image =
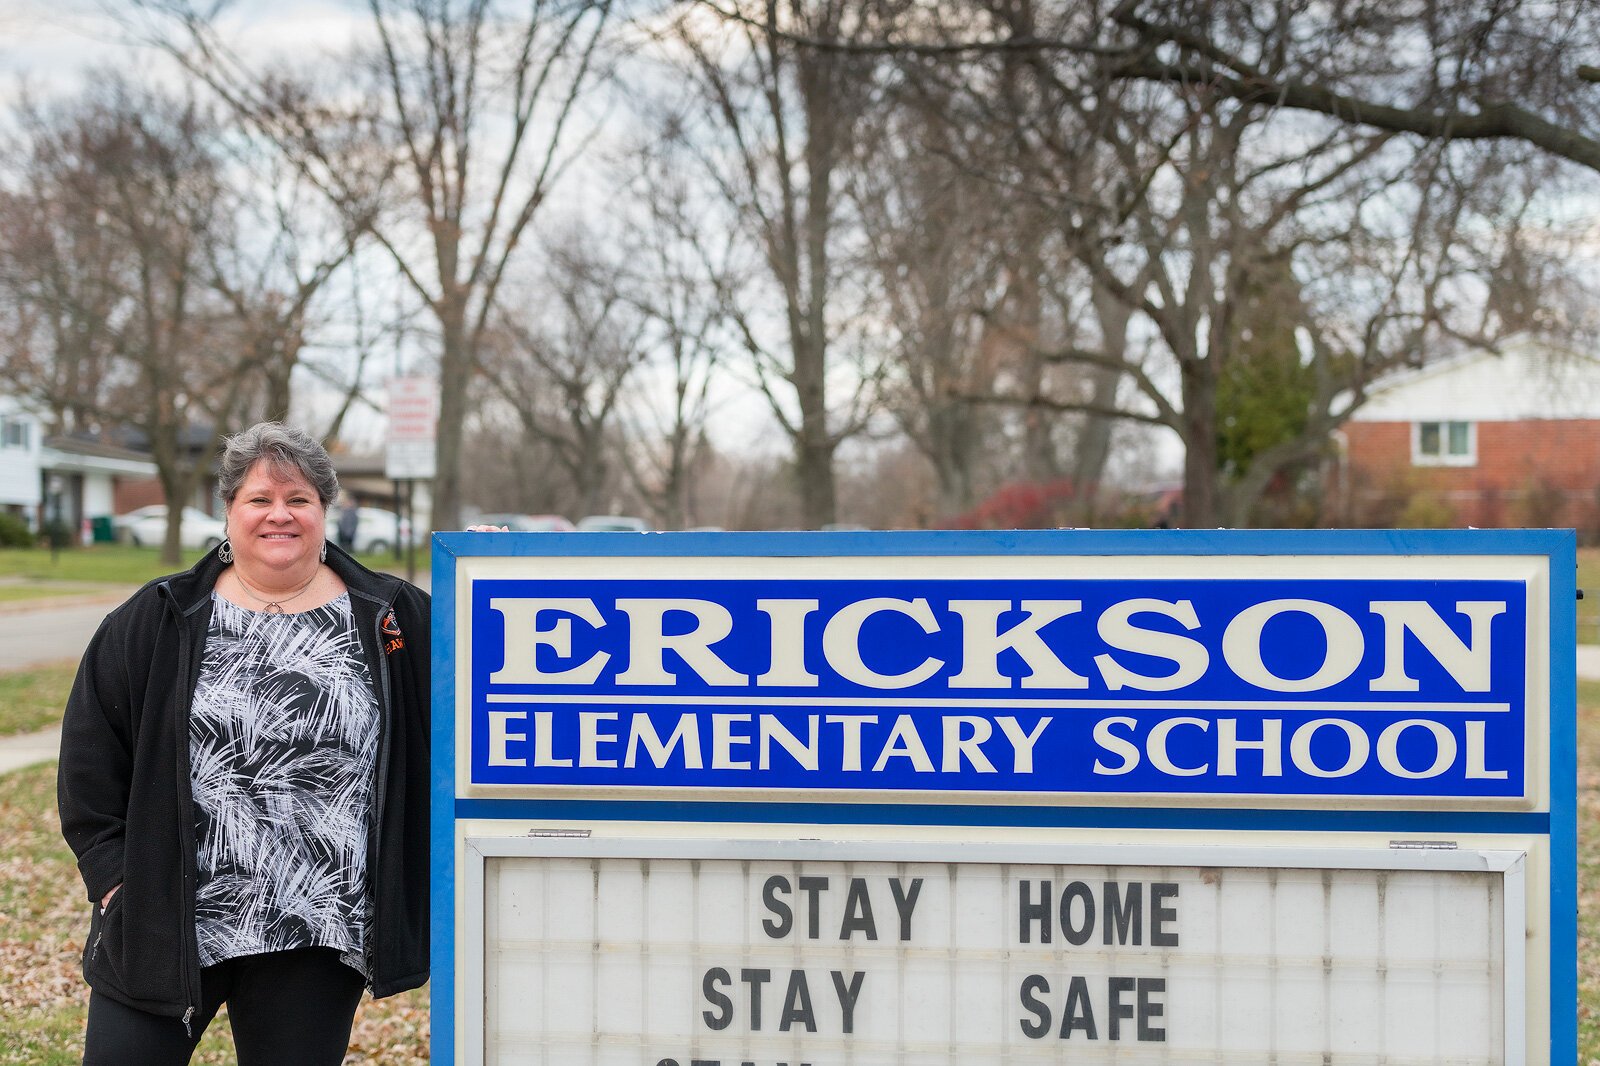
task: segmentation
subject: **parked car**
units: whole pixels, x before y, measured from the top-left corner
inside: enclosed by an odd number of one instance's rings
[[[644,532],[649,530],[650,526],[644,519],[631,516],[603,515],[591,515],[580,519],[576,526],[578,531],[627,532]]]
[[[358,554],[381,554],[393,551],[397,545],[406,546],[411,536],[410,523],[393,511],[372,507],[357,507],[358,518],[353,550]],[[327,510],[325,531],[328,540],[338,544],[338,527],[342,509],[336,505]]]
[[[560,515],[546,514],[504,514],[486,514],[478,516],[471,524],[501,526],[512,532],[561,532],[572,531],[576,528],[571,521]]]
[[[157,547],[163,545],[166,534],[168,510],[166,504],[152,504],[117,517],[113,521],[119,539],[136,546]],[[221,542],[226,536],[224,520],[206,514],[194,507],[186,507],[181,510],[179,537],[181,547],[186,550],[208,550]]]

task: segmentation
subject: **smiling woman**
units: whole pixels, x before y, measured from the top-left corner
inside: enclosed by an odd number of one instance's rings
[[[85,1066],[129,1062],[187,1064],[209,1022],[225,1002],[241,1060],[342,1063],[363,985],[382,997],[417,987],[427,979],[426,889],[428,597],[404,581],[367,570],[325,538],[325,514],[339,487],[328,454],[314,438],[276,423],[261,423],[228,439],[219,464],[219,492],[226,507],[227,539],[189,571],[150,583],[108,618],[85,654],[64,719],[58,798],[64,835],[75,852],[92,913],[83,963],[90,989]]]

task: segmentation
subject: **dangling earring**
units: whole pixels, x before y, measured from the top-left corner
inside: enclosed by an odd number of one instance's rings
[[[326,540],[324,540],[319,553],[319,561],[325,562],[328,554],[328,548]]]
[[[224,564],[232,564],[234,557],[230,539],[225,538],[222,542],[218,549],[218,558]]]

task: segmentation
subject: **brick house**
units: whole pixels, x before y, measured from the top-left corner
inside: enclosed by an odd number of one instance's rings
[[[1600,358],[1526,337],[1505,342],[1497,352],[1473,350],[1385,380],[1342,429],[1338,503],[1345,524],[1372,526],[1574,527],[1585,541],[1600,539]]]

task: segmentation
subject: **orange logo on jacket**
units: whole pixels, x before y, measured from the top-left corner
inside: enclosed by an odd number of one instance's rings
[[[403,635],[393,612],[389,611],[385,616],[380,625],[381,632],[390,637],[384,644],[384,654],[392,654],[405,646]]]

